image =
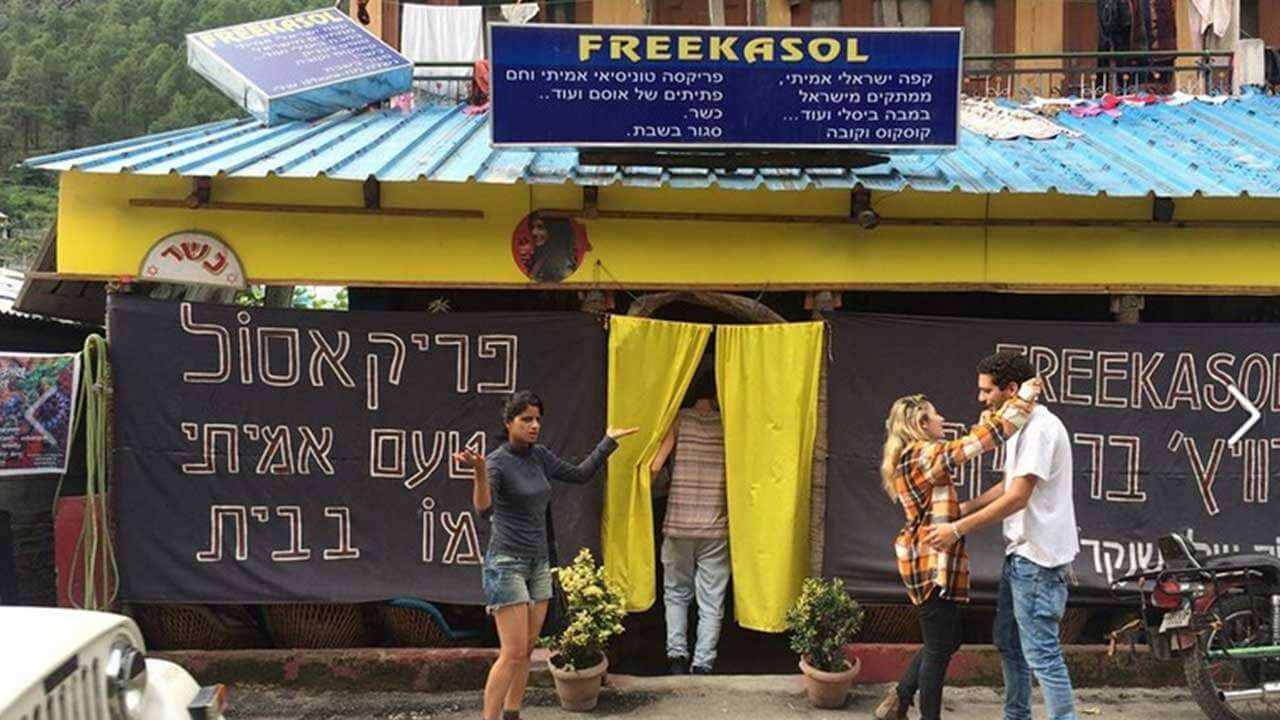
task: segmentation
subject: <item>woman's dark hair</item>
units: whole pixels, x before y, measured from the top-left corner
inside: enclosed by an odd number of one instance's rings
[[[517,391],[504,404],[501,414],[505,434],[505,426],[516,418],[530,406],[538,408],[541,414],[545,412],[542,400],[535,394],[529,391]]]

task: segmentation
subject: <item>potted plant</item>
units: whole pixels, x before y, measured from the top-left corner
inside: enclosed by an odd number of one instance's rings
[[[551,652],[549,663],[562,708],[571,711],[588,711],[596,706],[603,676],[607,669],[605,650],[610,638],[623,632],[624,604],[621,592],[605,579],[603,568],[597,567],[590,551],[583,548],[570,566],[553,569],[564,592],[566,618],[567,622],[563,631],[544,642]]]
[[[791,649],[799,654],[806,692],[810,704],[817,708],[839,708],[845,704],[852,683],[861,668],[857,657],[850,663],[845,653],[845,645],[856,635],[863,621],[863,611],[858,603],[848,595],[840,578],[825,582],[817,577],[804,580],[800,596],[787,615]]]

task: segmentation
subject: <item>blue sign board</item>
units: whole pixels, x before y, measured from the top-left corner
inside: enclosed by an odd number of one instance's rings
[[[344,109],[359,108],[412,90],[413,64],[336,8],[327,8],[283,17],[193,33],[187,36],[188,64],[261,121],[269,125],[295,120],[311,120]]]
[[[492,143],[496,146],[643,147],[662,148],[781,148],[948,149],[958,145],[962,29],[895,29],[776,29],[492,24],[489,29],[492,70]]]

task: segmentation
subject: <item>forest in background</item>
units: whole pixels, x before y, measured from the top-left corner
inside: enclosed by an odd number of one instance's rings
[[[190,32],[283,15],[332,4],[321,0],[0,0],[0,212],[9,216],[11,241],[0,245],[0,265],[29,262],[56,213],[56,175],[22,169],[15,165],[27,157],[244,115],[229,99],[187,67],[184,36]]]

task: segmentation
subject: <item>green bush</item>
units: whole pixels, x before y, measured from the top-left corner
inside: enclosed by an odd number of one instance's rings
[[[791,648],[813,668],[829,672],[845,671],[847,662],[843,648],[861,629],[864,613],[859,603],[847,594],[842,580],[836,579],[826,582],[819,578],[809,578],[804,581],[801,594],[787,615],[787,619]]]
[[[620,591],[606,579],[602,567],[597,567],[590,551],[583,547],[571,566],[554,568],[566,597],[568,623],[564,631],[544,643],[557,657],[557,666],[569,672],[591,667],[599,663],[610,639],[623,632],[622,622],[625,615],[624,601]]]

